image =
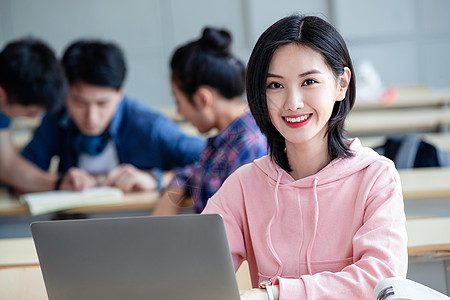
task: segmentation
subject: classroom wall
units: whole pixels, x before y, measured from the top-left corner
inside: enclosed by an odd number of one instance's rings
[[[120,45],[125,52],[129,68],[129,74],[125,86],[127,93],[154,107],[174,105],[169,84],[168,62],[173,49],[178,45],[199,36],[201,29],[206,25],[229,28],[234,37],[234,50],[240,58],[246,61],[256,40],[263,30],[279,18],[296,11],[320,15],[335,24],[346,40],[356,66],[362,61],[369,60],[380,74],[385,85],[429,85],[435,87],[449,86],[450,80],[450,30],[450,19],[445,15],[450,9],[450,0],[398,0],[394,1],[322,0],[311,1],[299,0],[229,0],[225,1],[211,0],[76,0],[0,0],[0,48],[12,39],[30,35],[46,40],[60,56],[67,45],[76,39],[84,37],[100,38],[114,41]]]

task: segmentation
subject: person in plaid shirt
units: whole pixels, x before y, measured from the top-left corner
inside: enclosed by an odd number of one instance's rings
[[[152,215],[164,215],[177,214],[180,209],[180,204],[186,197],[190,196],[194,203],[194,211],[200,214],[208,200],[220,187],[227,177],[239,167],[267,154],[267,140],[261,133],[247,106],[242,97],[244,91],[245,77],[245,65],[230,53],[231,36],[228,31],[211,28],[205,28],[200,39],[190,42],[176,50],[171,60],[172,82],[172,91],[176,100],[178,111],[184,118],[197,128],[200,133],[206,133],[213,129],[218,130],[218,134],[208,139],[205,147],[198,162],[175,171],[175,176],[163,194]]]

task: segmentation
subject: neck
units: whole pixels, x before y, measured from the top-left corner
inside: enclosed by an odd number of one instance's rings
[[[328,144],[326,139],[324,141],[317,143],[310,142],[306,144],[291,144],[287,143],[286,147],[287,155],[290,166],[292,170],[289,174],[296,180],[307,177],[313,175],[317,173],[326,166],[330,162],[330,158],[328,152]]]
[[[217,101],[216,112],[216,117],[217,121],[215,126],[220,132],[232,123],[232,122],[241,117],[249,111],[247,106],[239,96],[230,100],[229,99],[225,99]]]

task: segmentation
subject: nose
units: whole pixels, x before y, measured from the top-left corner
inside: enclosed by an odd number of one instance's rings
[[[39,121],[42,117],[42,112],[35,112],[27,116],[32,120],[35,121]]]
[[[303,96],[301,92],[296,89],[292,89],[287,93],[287,97],[285,100],[284,105],[284,109],[292,111],[296,111],[297,109],[301,109],[304,107]]]
[[[98,113],[98,109],[94,106],[89,106],[86,113],[86,117],[85,119],[88,124],[93,124],[99,118]]]

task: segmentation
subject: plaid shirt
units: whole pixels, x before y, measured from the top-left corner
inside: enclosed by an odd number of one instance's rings
[[[184,190],[193,199],[195,212],[200,213],[205,206],[208,199],[217,191],[228,176],[241,166],[267,154],[267,145],[266,138],[262,135],[251,114],[248,113],[243,116],[232,123],[226,128],[214,137],[208,139],[205,147],[201,154],[199,161],[194,164],[185,167],[176,172],[176,176],[172,181],[169,186],[176,186]]]

